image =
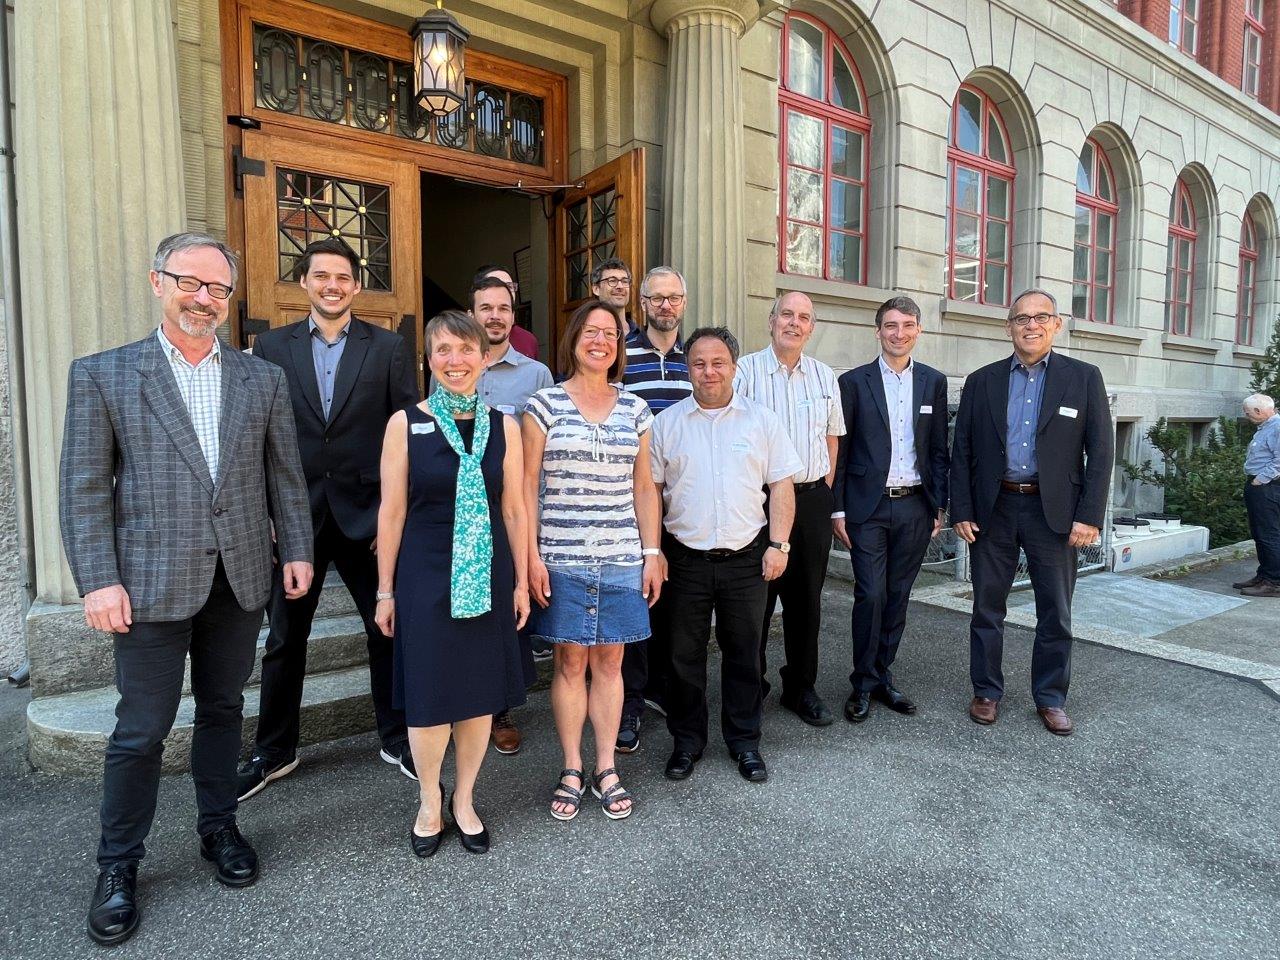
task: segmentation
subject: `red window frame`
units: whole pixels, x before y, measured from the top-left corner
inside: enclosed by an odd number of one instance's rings
[[[1087,208],[1089,219],[1088,260],[1088,276],[1083,282],[1088,288],[1088,301],[1085,319],[1114,324],[1115,296],[1116,250],[1119,213],[1118,195],[1114,174],[1104,148],[1092,137],[1085,142],[1093,148],[1093,168],[1090,172],[1090,182],[1094,192],[1087,194],[1077,188],[1076,205]],[[1100,213],[1111,217],[1111,246],[1099,246],[1097,233],[1098,217]],[[1108,276],[1100,281],[1096,275],[1097,254],[1101,250],[1109,255]],[[1099,287],[1108,291],[1108,303],[1105,317],[1097,316],[1096,297]],[[1108,180],[1113,201],[1107,201],[1099,195],[1098,182],[1103,175]],[[1075,285],[1083,281],[1075,279],[1073,258],[1073,302]],[[1079,243],[1075,242],[1072,248],[1079,247]]]
[[[948,157],[947,246],[947,288],[949,298],[996,306],[1007,306],[1012,288],[1012,252],[1014,241],[1014,225],[1016,168],[1013,163],[1013,150],[1006,126],[995,103],[980,89],[968,84],[962,84],[954,101],[950,124]],[[956,292],[956,196],[957,172],[960,167],[979,174],[978,273],[974,298],[959,298]],[[959,103],[962,90],[978,95],[981,120],[979,132],[980,154],[974,154],[960,148],[958,142]],[[993,178],[1006,181],[1006,217],[991,217],[987,209],[988,183]],[[989,301],[986,296],[985,270],[988,264],[1001,265],[1005,268],[1005,289],[1001,302]],[[1004,223],[1006,241],[1002,259],[992,257],[987,247],[988,224],[993,221]],[[1003,163],[989,157],[989,125],[993,118],[996,123],[1009,162]]]
[[[865,87],[854,59],[838,36],[818,18],[793,11],[785,17],[781,43],[781,69],[778,95],[779,105],[780,193],[778,239],[778,267],[783,274],[807,276],[788,269],[787,256],[788,225],[792,223],[821,228],[821,278],[844,283],[866,286],[869,260],[869,176],[872,125],[869,116],[837,106],[832,101],[836,51],[841,54],[849,68],[863,109],[867,106]],[[801,19],[824,33],[823,100],[789,90],[789,53],[791,25]],[[820,121],[823,125],[823,157],[821,170],[788,162],[788,112],[794,112]],[[788,168],[822,174],[822,218],[820,223],[788,217]],[[834,174],[831,157],[835,126],[852,129],[862,137],[862,177],[856,180]],[[861,231],[831,226],[832,185],[834,181],[856,184],[862,188]],[[837,233],[858,238],[861,245],[858,279],[852,280],[832,274],[830,255],[832,235]]]
[[[1201,0],[1170,0],[1170,26],[1169,41],[1185,53],[1193,57],[1197,56],[1199,36],[1199,17],[1201,10]],[[1191,41],[1187,42],[1188,26],[1191,32]]]
[[[1194,316],[1194,292],[1196,267],[1197,214],[1193,198],[1185,182],[1180,177],[1176,183],[1168,231],[1169,255],[1167,271],[1166,328],[1170,333],[1191,336]],[[1187,300],[1178,299],[1179,278],[1183,275],[1187,276]],[[1189,213],[1190,228],[1179,223],[1179,215],[1185,205]],[[1176,316],[1176,307],[1185,306],[1186,314],[1186,325],[1180,325]],[[1184,269],[1179,265],[1185,259],[1189,268]],[[1188,252],[1185,258],[1180,255],[1184,249]]]
[[[1255,224],[1251,215],[1247,211],[1243,218],[1239,258],[1238,287],[1238,306],[1236,340],[1241,345],[1252,345],[1254,340],[1257,305],[1257,277],[1259,254]]]
[[[1265,10],[1265,0],[1260,0],[1257,6],[1258,16],[1254,17],[1251,0],[1245,0],[1244,35],[1242,75],[1242,90],[1246,95],[1256,99],[1260,97],[1263,53],[1266,29],[1262,20]],[[1257,60],[1252,63],[1249,58],[1250,37],[1256,38]],[[1253,70],[1253,80],[1252,89],[1250,88],[1249,73],[1251,66]]]

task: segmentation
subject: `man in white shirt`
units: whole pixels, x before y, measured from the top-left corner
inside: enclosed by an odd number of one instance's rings
[[[832,485],[839,439],[846,431],[835,374],[830,367],[803,352],[817,322],[812,300],[804,293],[790,292],[777,297],[768,317],[771,345],[741,359],[733,385],[737,392],[768,407],[779,417],[803,465],[794,475],[795,511],[791,554],[785,573],[769,585],[762,631],[760,657],[763,694],[767,695],[766,656],[769,628],[778,599],[782,598],[785,663],[779,671],[782,683],[781,704],[811,726],[830,726],[833,716],[815,691],[822,594],[832,543]]]
[[[759,750],[762,708],[758,650],[769,583],[786,571],[795,501],[790,478],[803,467],[779,419],[765,407],[734,392],[733,385],[739,348],[735,337],[725,328],[701,328],[690,334],[685,347],[694,394],[656,417],[651,435],[651,470],[665,505],[663,546],[669,565],[668,591],[672,614],[670,637],[672,658],[666,719],[675,744],[664,773],[672,780],[689,778],[707,743],[708,711],[706,699],[707,648],[713,614],[722,658],[722,732],[741,776],[754,783],[767,780],[767,770]]]

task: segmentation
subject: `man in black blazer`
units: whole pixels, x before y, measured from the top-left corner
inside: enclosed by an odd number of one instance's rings
[[[852,621],[853,651],[852,691],[843,710],[848,721],[856,723],[866,720],[872,698],[902,714],[915,714],[916,706],[893,685],[891,669],[904,628],[909,596],[931,537],[939,531],[947,497],[948,473],[947,426],[947,378],[940,372],[913,360],[911,355],[922,329],[920,307],[909,297],[893,297],[879,307],[874,320],[882,354],[874,361],[844,373],[838,380],[848,433],[842,438],[836,467],[833,533],[850,551],[855,581]]]
[[[974,691],[969,714],[977,724],[994,724],[1004,689],[1001,661],[1007,599],[1015,575],[1020,548],[1025,552],[1036,602],[1037,622],[1032,659],[1032,691],[1041,721],[1054,734],[1068,736],[1074,727],[1064,708],[1069,682],[1072,635],[1070,609],[1076,578],[1078,548],[1096,542],[1105,517],[1114,457],[1114,434],[1106,389],[1099,368],[1051,350],[1061,324],[1053,296],[1034,288],[1019,295],[1011,305],[1005,331],[1013,341],[1014,354],[973,372],[964,383],[955,431],[951,476],[951,519],[957,535],[969,543],[974,600],[970,631],[971,675]]]
[[[380,457],[386,423],[393,413],[420,400],[414,360],[401,335],[359,320],[350,310],[360,288],[360,260],[342,240],[328,239],[309,245],[299,263],[300,283],[312,305],[308,318],[258,335],[253,346],[254,354],[281,367],[287,376],[314,526],[315,575],[310,589],[302,599],[286,600],[278,577],[268,606],[269,634],[262,664],[261,705],[254,756],[240,769],[239,796],[243,800],[296,769],[299,720],[309,635],[329,564],[334,563],[358,608],[366,629],[372,692],[382,758],[416,780],[403,713],[392,706],[392,643],[375,623],[377,580],[375,540],[380,494]]]

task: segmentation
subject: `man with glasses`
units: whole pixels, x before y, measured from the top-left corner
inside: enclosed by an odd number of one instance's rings
[[[617,310],[623,316],[626,326],[627,335],[634,333],[638,327],[631,316],[631,274],[625,262],[618,258],[614,257],[603,260],[596,264],[591,273],[591,291],[594,296]]]
[[[627,363],[623,378],[624,389],[644,399],[655,417],[689,395],[692,389],[680,333],[687,302],[685,281],[680,272],[669,266],[657,266],[648,271],[641,285],[641,307],[647,326],[634,328],[626,339]],[[630,753],[638,749],[642,715],[647,704],[665,716],[665,696],[670,660],[669,630],[670,606],[662,594],[650,610],[650,638],[626,645],[623,662],[624,704],[616,747],[619,752]]]
[[[100,872],[88,915],[88,933],[98,944],[113,945],[127,940],[138,927],[137,872],[157,804],[164,744],[179,710],[189,654],[194,717],[191,751],[200,853],[226,887],[250,886],[258,877],[258,855],[237,828],[236,762],[240,751],[244,688],[254,663],[259,628],[272,586],[274,551],[287,597],[305,596],[312,582],[310,515],[285,374],[278,367],[221,345],[215,331],[225,320],[237,276],[232,252],[208,235],[187,233],[167,237],[157,248],[149,278],[163,317],[157,330],[136,342],[71,363],[60,472],[60,517],[64,550],[84,606],[87,625],[112,637],[118,695],[115,729],[107,743],[97,860]]]
[[[536,335],[515,323],[515,305],[519,303],[519,285],[505,268],[489,263],[479,268],[473,278],[473,285],[486,278],[494,277],[501,280],[510,289],[512,304],[512,323],[509,329],[508,336],[511,345],[520,353],[534,360],[538,359],[539,346]]]
[[[956,534],[969,544],[974,600],[970,629],[970,670],[974,693],[969,710],[972,721],[986,726],[995,723],[1005,687],[1001,665],[1007,599],[1017,570],[1020,549],[1025,552],[1036,603],[1037,619],[1031,665],[1033,697],[1042,723],[1050,732],[1063,737],[1073,732],[1073,723],[1064,710],[1070,674],[1072,600],[1077,570],[1077,549],[1095,542],[1104,521],[1114,457],[1113,427],[1105,385],[1099,368],[1051,350],[1062,323],[1052,294],[1032,288],[1013,299],[1005,329],[1013,344],[1013,355],[975,371],[964,383],[955,429],[951,474],[951,518]]]

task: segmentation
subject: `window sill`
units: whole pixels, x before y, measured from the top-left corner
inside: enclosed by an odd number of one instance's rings
[[[775,288],[780,292],[799,292],[808,295],[814,302],[868,308],[873,311],[887,300],[897,295],[894,291],[814,277],[777,272],[775,276]],[[824,317],[820,315],[819,319],[825,322],[855,322],[838,318]]]
[[[1219,341],[1208,340],[1165,332],[1161,337],[1161,343],[1166,351],[1173,350],[1208,355],[1216,355],[1221,345]]]
[[[1249,345],[1239,344],[1235,344],[1232,351],[1234,357],[1251,361],[1264,358],[1266,354],[1266,348]]]
[[[940,311],[943,319],[962,320],[974,322],[1003,325],[1007,324],[1008,314],[1008,309],[1004,307],[997,307],[974,303],[969,301],[954,301],[943,298],[940,304]]]
[[[1138,329],[1072,317],[1066,317],[1066,324],[1068,331],[1074,336],[1116,341],[1133,344],[1142,343],[1146,338],[1145,334]]]

